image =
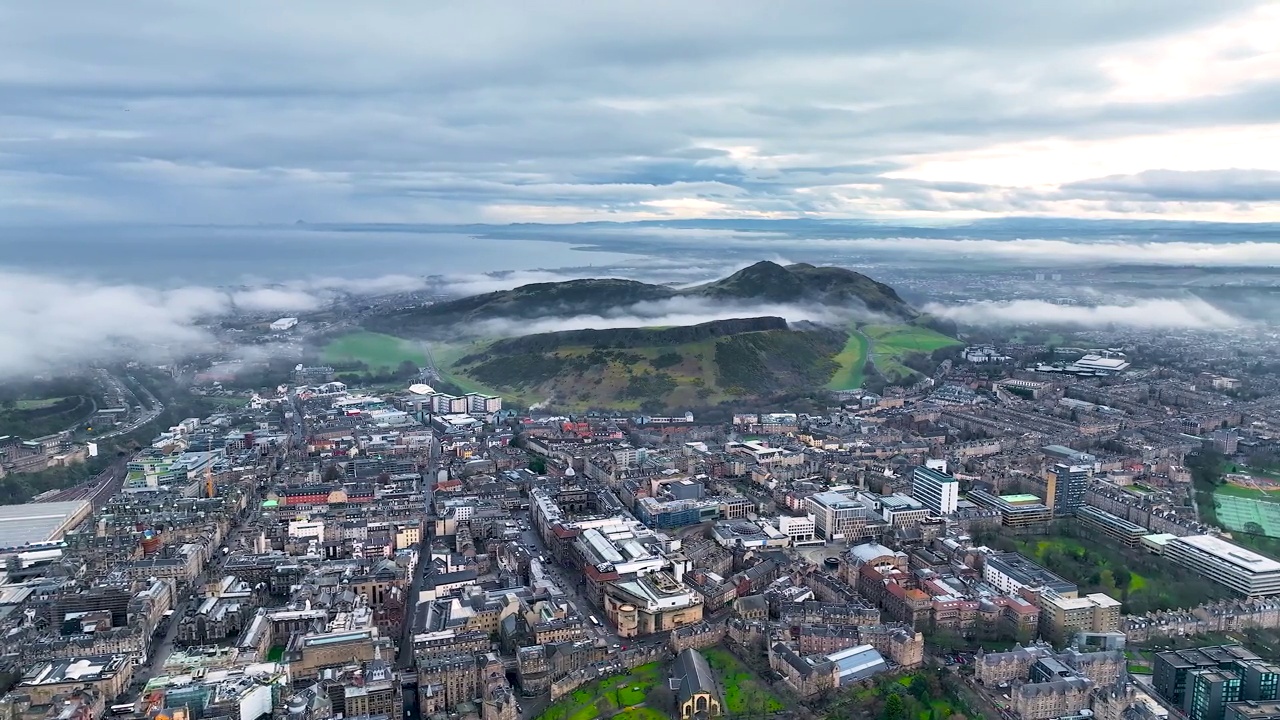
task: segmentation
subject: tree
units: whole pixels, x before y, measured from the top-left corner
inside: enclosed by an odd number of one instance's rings
[[[925,678],[923,674],[918,674],[913,677],[910,683],[909,689],[912,694],[923,703],[928,703],[931,695],[929,681]]]
[[[546,459],[540,456],[533,456],[530,460],[528,467],[530,471],[540,475],[545,474],[547,470]]]
[[[332,463],[327,465],[323,473],[322,479],[326,482],[335,482],[341,479],[342,475],[342,471],[336,463]]]
[[[1117,588],[1121,590],[1126,590],[1130,587],[1132,580],[1132,572],[1124,566],[1116,566],[1112,571]]]
[[[1102,588],[1113,591],[1119,586],[1113,572],[1108,568],[1100,570],[1098,583]]]
[[[904,701],[900,694],[893,692],[886,698],[882,716],[884,720],[905,720],[906,711]]]

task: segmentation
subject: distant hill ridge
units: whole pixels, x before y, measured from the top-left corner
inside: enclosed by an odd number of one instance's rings
[[[921,315],[900,298],[893,288],[854,271],[836,267],[821,267],[803,263],[784,266],[770,261],[761,261],[717,281],[685,289],[616,278],[585,279],[529,284],[512,289],[481,294],[419,308],[401,309],[376,317],[365,324],[370,328],[404,336],[431,336],[449,324],[500,319],[527,319],[552,316],[595,315],[645,302],[668,300],[682,297],[764,303],[812,304],[868,310],[898,321],[912,322]]]
[[[930,351],[954,344],[954,327],[913,309],[891,287],[849,269],[762,261],[712,282],[683,289],[611,277],[531,284],[416,308],[395,310],[366,321],[366,327],[403,337],[439,340],[455,354],[438,369],[447,377],[483,391],[500,393],[517,404],[542,404],[560,408],[652,410],[703,407],[746,397],[765,398],[788,394],[821,392],[823,388],[846,389],[883,365],[885,373],[907,380],[931,369]],[[848,311],[846,319],[833,327],[768,315],[729,318],[682,326],[643,326],[571,330],[502,337],[476,337],[506,328],[517,334],[522,321],[580,316],[625,316],[637,303],[673,301],[682,299],[711,301],[706,304],[751,315],[753,309],[790,305]],[[878,328],[875,338],[863,332],[869,323]]]

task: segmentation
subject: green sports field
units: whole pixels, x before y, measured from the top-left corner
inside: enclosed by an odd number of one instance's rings
[[[422,348],[416,343],[380,333],[358,332],[337,337],[327,344],[323,351],[324,362],[335,364],[354,362],[363,362],[370,370],[387,369],[395,369],[401,362],[408,361],[421,368],[427,365],[426,355]]]
[[[1280,492],[1270,492],[1228,484],[1220,487],[1214,492],[1215,512],[1218,522],[1231,531],[1259,534],[1258,529],[1267,537],[1280,538]]]

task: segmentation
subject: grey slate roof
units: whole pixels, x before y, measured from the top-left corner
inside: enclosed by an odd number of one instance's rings
[[[678,702],[683,703],[693,696],[700,693],[709,693],[719,698],[713,674],[704,656],[700,652],[688,647],[679,654],[673,666],[672,677],[672,684],[677,693]]]

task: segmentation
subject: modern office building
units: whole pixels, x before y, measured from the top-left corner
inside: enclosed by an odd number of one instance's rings
[[[985,556],[983,564],[983,579],[1008,595],[1016,595],[1024,588],[1042,588],[1063,598],[1075,598],[1078,594],[1078,585],[1064,579],[1018,553],[1004,553]]]
[[[1046,488],[1045,503],[1056,516],[1070,516],[1084,503],[1084,497],[1092,470],[1092,465],[1073,465],[1062,463],[1056,463],[1045,474]]]
[[[807,510],[814,517],[816,534],[827,540],[833,540],[853,538],[860,538],[867,523],[868,510],[866,506],[840,493],[827,491],[815,494],[805,499]]]
[[[1243,701],[1228,705],[1224,714],[1224,720],[1280,720],[1280,701],[1261,702],[1253,701]]]
[[[907,527],[914,526],[931,514],[931,510],[927,508],[917,499],[907,495],[895,493],[881,498],[882,518],[892,527]]]
[[[1002,524],[1008,527],[1023,528],[1046,524],[1052,520],[1052,510],[1042,503],[1039,497],[1029,494],[1020,494],[997,496],[982,490],[975,490],[968,493],[968,498],[978,505],[996,510],[1000,513]]]
[[[1239,673],[1229,670],[1206,669],[1189,671],[1183,709],[1189,720],[1223,720],[1227,704],[1237,702],[1241,699],[1242,682]]]
[[[1152,686],[1159,695],[1174,705],[1182,707],[1186,705],[1190,673],[1203,670],[1227,670],[1236,671],[1243,668],[1248,664],[1260,660],[1257,654],[1241,646],[1225,645],[1162,652],[1157,654],[1153,666]]]
[[[1280,664],[1269,661],[1259,660],[1245,663],[1242,672],[1242,699],[1249,700],[1280,700]]]
[[[1118,543],[1128,547],[1136,547],[1141,541],[1143,537],[1149,534],[1148,529],[1113,514],[1088,505],[1082,505],[1076,509],[1075,514],[1077,519],[1083,527],[1096,536],[1111,538]]]
[[[1174,538],[1166,544],[1163,555],[1169,560],[1192,570],[1247,597],[1263,597],[1280,595],[1280,562],[1239,546],[1217,537],[1208,535],[1197,535]]]
[[[954,513],[957,508],[959,496],[959,483],[954,477],[929,467],[917,466],[913,472],[912,496],[933,512],[943,515]]]
[[[816,538],[816,523],[812,516],[796,517],[783,515],[778,517],[778,530],[790,538],[792,545],[796,545],[822,542],[820,538]]]

